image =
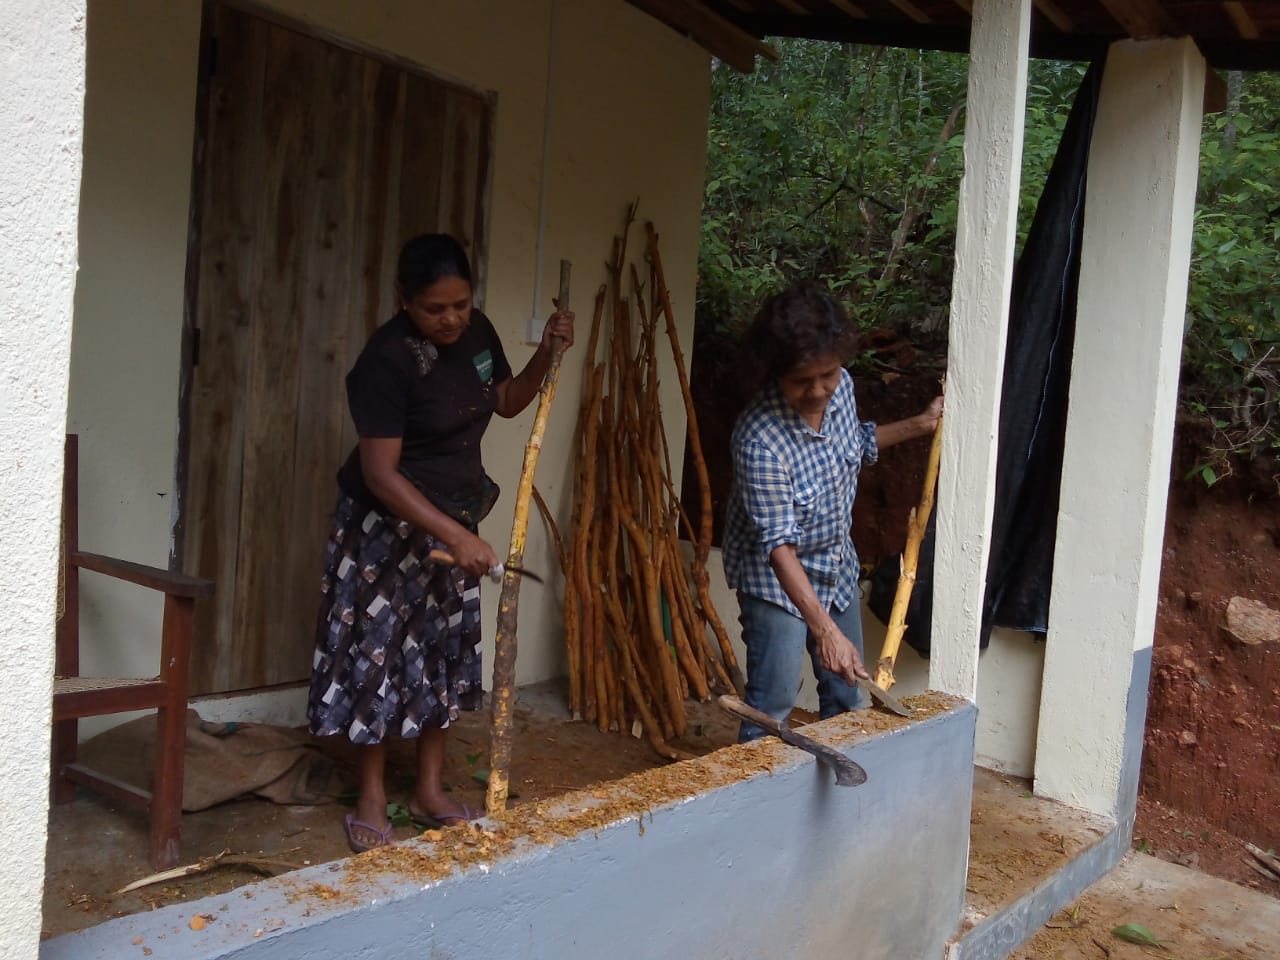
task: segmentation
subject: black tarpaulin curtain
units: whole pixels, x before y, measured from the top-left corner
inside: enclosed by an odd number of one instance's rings
[[[1089,146],[1102,78],[1102,64],[1091,65],[1079,88],[1021,255],[1014,270],[1000,415],[993,526],[980,643],[985,649],[994,625],[1044,634],[1047,622],[1076,310]],[[907,613],[904,640],[921,655],[929,656],[933,587],[935,517],[931,517],[920,551],[916,582]],[[901,565],[892,558],[878,567],[871,578],[871,611],[888,623]]]

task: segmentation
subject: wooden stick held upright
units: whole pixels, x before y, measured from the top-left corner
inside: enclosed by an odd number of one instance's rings
[[[903,555],[901,570],[881,655],[875,675],[875,683],[887,691],[896,683],[893,670],[906,626],[905,618],[917,572],[919,551],[933,506],[941,453],[942,419],[939,417],[934,433],[925,475],[921,501],[918,507],[912,509],[908,522],[908,533]]]
[[[518,600],[521,579],[512,569],[522,566],[534,476],[554,396],[564,345],[556,339],[552,346],[552,358],[541,388],[533,426],[526,447],[517,491],[509,552],[498,608],[491,700],[490,745],[490,771],[486,800],[486,814],[491,817],[506,811],[512,744],[512,716],[514,701]],[[558,310],[568,309],[571,262],[560,260],[559,295],[554,302]]]

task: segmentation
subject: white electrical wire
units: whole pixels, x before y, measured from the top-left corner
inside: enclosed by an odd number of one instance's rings
[[[558,35],[558,12],[559,0],[551,0],[549,21],[543,132],[537,231],[535,246],[534,294],[529,318],[526,328],[526,342],[532,344],[539,343],[542,333],[540,315],[542,310],[544,249],[550,179],[549,174],[556,52]]]

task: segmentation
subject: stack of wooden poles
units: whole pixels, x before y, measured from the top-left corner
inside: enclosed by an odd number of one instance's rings
[[[686,733],[686,698],[709,699],[713,690],[741,692],[742,679],[727,633],[711,601],[707,566],[711,543],[711,493],[684,362],[653,226],[647,224],[646,279],[626,260],[627,236],[635,215],[632,207],[609,264],[610,282],[598,291],[586,351],[583,401],[578,421],[574,509],[569,540],[559,546],[566,579],[565,621],[571,714],[608,730],[646,737],[660,755],[677,760],[687,755],[670,742]],[[696,531],[682,508],[659,401],[660,320],[679,381],[688,419],[688,437],[701,494],[700,522]],[[682,528],[692,545],[692,558],[681,545]],[[607,342],[602,342],[602,328],[609,327]]]

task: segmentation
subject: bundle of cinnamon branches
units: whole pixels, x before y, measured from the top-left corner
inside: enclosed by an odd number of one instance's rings
[[[607,730],[645,736],[659,754],[674,760],[687,755],[670,742],[686,733],[686,698],[709,699],[712,691],[742,691],[742,678],[727,633],[711,601],[707,568],[711,545],[711,493],[684,362],[653,225],[646,225],[646,278],[626,261],[627,237],[635,214],[632,206],[622,236],[615,239],[608,282],[597,294],[586,353],[583,400],[579,415],[574,507],[569,541],[559,546],[566,579],[565,624],[571,713]],[[695,530],[681,504],[660,405],[658,350],[669,348],[688,417],[688,437],[701,497],[700,522]],[[693,546],[691,558],[681,542],[682,531]],[[608,340],[601,341],[608,313]]]

